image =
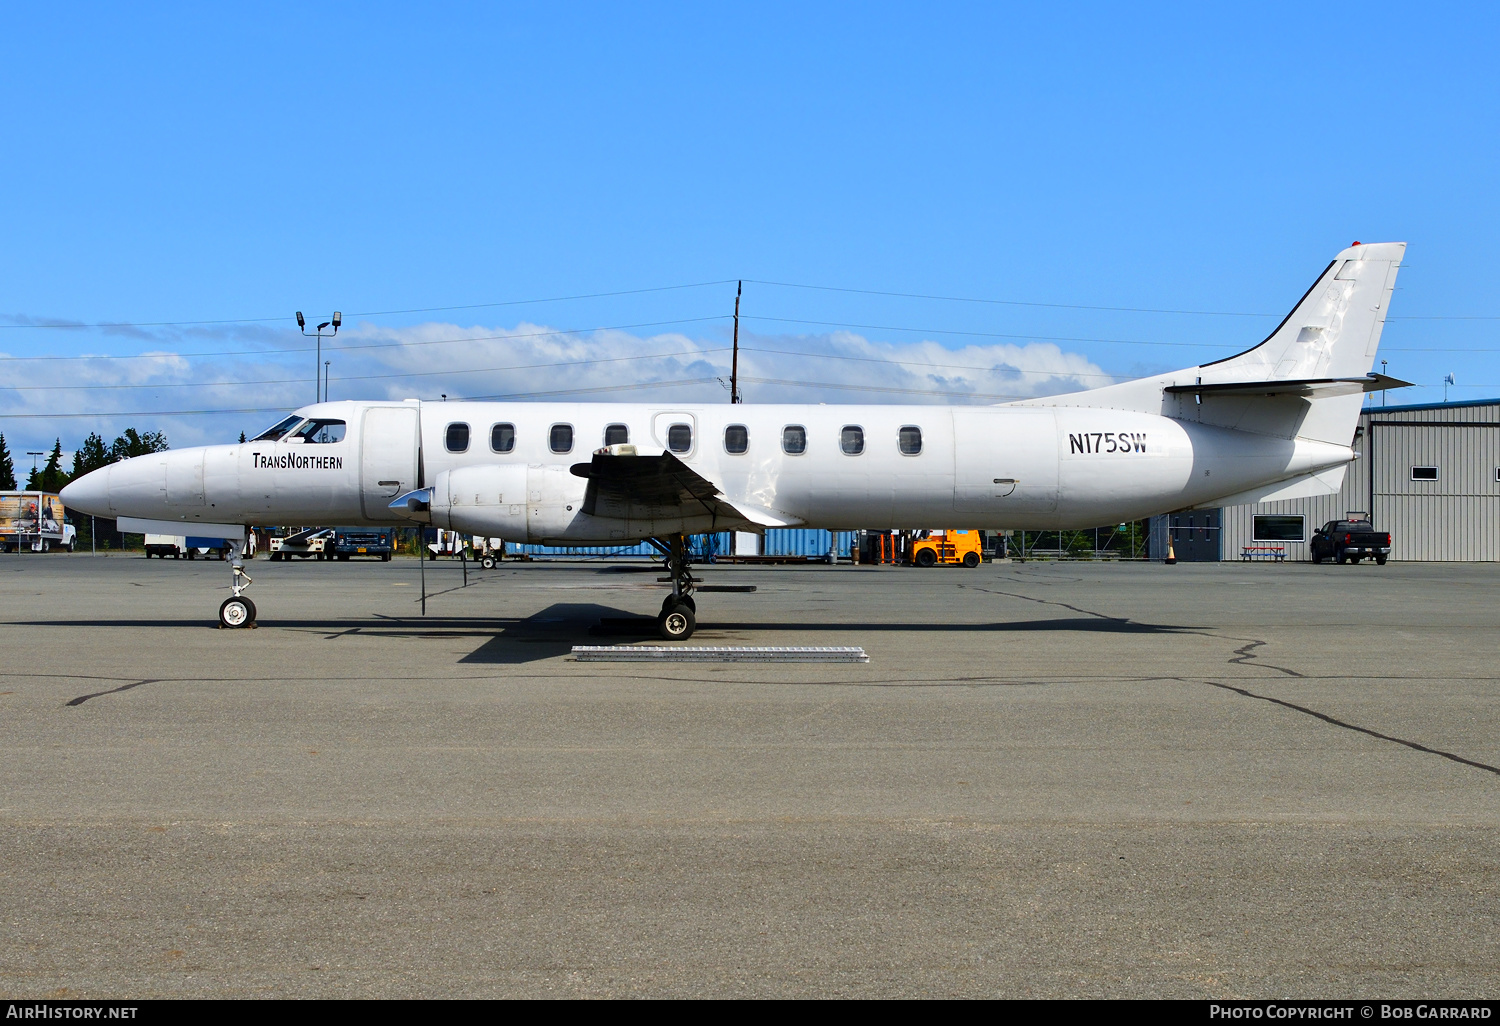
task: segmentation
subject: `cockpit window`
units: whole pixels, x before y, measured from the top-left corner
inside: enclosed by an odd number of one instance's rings
[[[312,419],[296,430],[291,437],[299,437],[308,444],[327,444],[343,441],[346,435],[346,422],[342,420],[322,419]]]
[[[275,441],[281,438],[296,425],[302,422],[303,418],[299,415],[293,415],[285,419],[254,438],[252,441]]]

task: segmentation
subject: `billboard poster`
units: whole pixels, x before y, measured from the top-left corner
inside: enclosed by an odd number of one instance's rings
[[[0,534],[37,534],[39,521],[41,532],[49,534],[61,534],[66,512],[60,498],[55,494],[35,492],[0,492]]]

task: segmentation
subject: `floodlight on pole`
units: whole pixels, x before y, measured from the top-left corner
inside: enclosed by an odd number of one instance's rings
[[[320,392],[326,397],[326,387],[320,387],[324,370],[324,362],[321,356],[321,343],[324,329],[332,326],[330,337],[336,335],[341,325],[342,317],[340,312],[335,312],[331,321],[325,321],[317,325],[314,332],[307,332],[305,319],[301,311],[297,311],[296,317],[299,328],[305,336],[318,338],[315,359],[315,403],[321,401]]]

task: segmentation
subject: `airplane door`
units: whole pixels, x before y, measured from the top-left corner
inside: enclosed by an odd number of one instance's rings
[[[1051,411],[960,409],[954,409],[954,509],[959,512],[998,514],[1055,512],[1058,501],[1058,460],[1055,418]],[[1003,519],[993,523],[1002,527]]]
[[[372,407],[365,410],[360,449],[361,469],[360,474],[362,510],[366,519],[373,521],[397,521],[403,519],[387,507],[394,497],[417,487],[418,451],[418,409],[405,407]]]

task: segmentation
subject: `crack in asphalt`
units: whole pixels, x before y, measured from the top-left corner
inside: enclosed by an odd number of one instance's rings
[[[1437,755],[1448,760],[1500,776],[1500,768],[1460,756],[1454,753],[1424,745],[1417,742],[1387,734],[1349,722],[1292,702],[1260,694],[1232,685],[1204,680],[1203,684],[1281,706],[1315,718],[1335,726],[1401,745],[1420,752]]]
[[[129,683],[116,688],[77,697],[67,702],[66,706],[78,706],[93,698],[125,691],[147,684],[159,682],[160,678],[148,678]]]

